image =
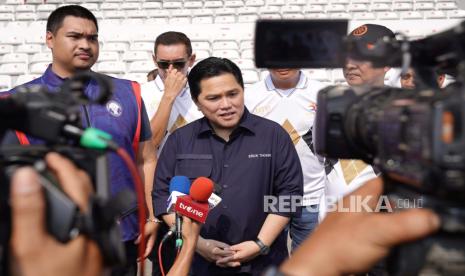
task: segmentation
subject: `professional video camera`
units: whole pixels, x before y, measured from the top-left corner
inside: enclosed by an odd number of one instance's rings
[[[317,153],[329,158],[346,159],[361,159],[377,167],[381,172],[386,184],[386,193],[393,199],[400,198],[410,200],[422,199],[423,207],[434,209],[442,217],[442,228],[440,232],[419,242],[397,248],[390,259],[389,268],[394,275],[417,275],[426,271],[446,275],[464,275],[465,269],[465,89],[463,85],[465,76],[465,21],[449,30],[419,40],[411,41],[399,34],[396,39],[385,37],[369,48],[356,39],[347,39],[347,21],[260,21],[257,25],[256,41],[257,67],[302,68],[332,68],[343,67],[346,57],[370,62],[375,67],[401,67],[405,70],[412,66],[420,79],[415,91],[389,87],[357,89],[346,86],[329,86],[319,92],[317,103],[318,108],[314,126],[314,145]],[[441,91],[436,85],[433,71],[445,70],[454,74],[458,81]],[[323,40],[331,44],[331,48],[311,47]],[[283,47],[290,56],[283,56]],[[270,41],[278,42],[276,47]]]
[[[47,207],[47,230],[59,241],[64,243],[81,233],[96,241],[100,248],[106,265],[120,264],[126,260],[116,219],[121,211],[129,209],[129,204],[135,201],[132,193],[124,192],[110,199],[110,194],[107,169],[107,159],[98,139],[100,138],[109,139],[108,134],[94,129],[83,129],[81,122],[81,105],[94,104],[104,104],[112,95],[111,83],[102,75],[91,72],[82,72],[67,80],[58,91],[50,92],[43,86],[20,86],[15,93],[0,99],[0,141],[6,134],[8,129],[20,131],[43,140],[44,145],[26,146],[3,146],[0,150],[0,256],[0,275],[7,275],[8,251],[11,221],[8,203],[10,176],[15,169],[21,166],[32,166],[39,172],[40,180],[45,192]],[[80,168],[89,174],[94,184],[95,195],[91,199],[89,211],[85,214],[79,211],[77,206],[69,197],[64,194],[52,173],[48,170],[43,158],[50,151],[58,152],[69,158]],[[94,80],[99,86],[99,94],[90,100],[84,93],[85,84]]]

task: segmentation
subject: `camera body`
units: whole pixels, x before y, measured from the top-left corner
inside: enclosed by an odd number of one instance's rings
[[[105,151],[85,148],[81,144],[80,139],[83,133],[81,118],[81,111],[82,105],[91,104],[104,104],[112,95],[111,84],[106,76],[90,72],[80,72],[62,84],[58,91],[49,91],[43,86],[19,87],[16,92],[6,97],[0,98],[0,129],[2,133],[1,139],[14,131],[21,131],[32,136],[43,140],[43,145],[3,145],[0,149],[0,180],[2,184],[0,190],[0,271],[6,275],[8,274],[8,252],[11,223],[11,217],[9,205],[9,189],[10,177],[18,167],[31,166],[38,172],[40,182],[44,190],[46,202],[46,223],[48,232],[59,242],[66,243],[79,234],[83,234],[96,241],[100,248],[106,265],[124,263],[125,257],[119,227],[116,222],[121,210],[129,207],[124,202],[134,202],[134,197],[132,193],[124,192],[114,197],[110,198],[107,158]],[[48,169],[44,160],[45,155],[52,151],[57,152],[68,158],[79,168],[88,173],[94,186],[95,193],[90,200],[88,212],[82,213],[77,206],[63,191],[54,176]],[[92,80],[97,82],[100,88],[100,94],[90,100],[84,93],[85,84]]]
[[[329,86],[319,92],[317,102],[318,109],[313,129],[314,146],[315,152],[328,158],[345,159],[360,159],[376,167],[385,181],[385,193],[392,199],[403,199],[411,201],[422,199],[422,207],[431,208],[441,216],[441,230],[436,234],[419,241],[397,247],[388,260],[388,270],[394,275],[417,275],[427,271],[444,275],[463,275],[465,271],[465,88],[465,21],[452,29],[415,41],[409,41],[404,37],[385,37],[369,47],[360,40],[346,36],[347,32],[341,34],[341,22],[329,25],[329,29],[320,25],[317,20],[303,21],[286,21],[282,22],[258,21],[257,26],[257,38],[273,37],[273,41],[284,41],[288,43],[265,44],[256,41],[255,52],[263,56],[255,62],[258,67],[271,68],[275,65],[281,68],[336,68],[345,66],[345,58],[371,62],[372,67],[402,67],[405,72],[411,66],[419,79],[416,90],[407,90],[390,87],[363,87]],[[311,45],[312,40],[300,33],[325,34],[330,31],[333,37],[339,33],[339,39],[332,39],[331,49],[341,49],[338,54],[300,46]],[[442,90],[435,84],[435,71],[447,72],[457,78],[457,82]],[[330,59],[325,62],[320,58],[295,62],[302,55],[310,59],[317,53]],[[393,206],[395,210],[403,210],[405,206]],[[278,54],[287,48],[287,55]],[[296,38],[290,42],[289,37]]]

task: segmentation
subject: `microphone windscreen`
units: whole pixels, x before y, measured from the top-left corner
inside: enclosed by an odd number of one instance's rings
[[[190,188],[190,192],[189,194],[192,199],[199,202],[207,202],[214,189],[214,184],[212,180],[208,178],[204,177],[198,177],[198,178],[194,180]]]
[[[170,180],[169,191],[170,195],[173,191],[176,191],[187,195],[189,193],[191,185],[189,178],[185,176],[175,176]]]

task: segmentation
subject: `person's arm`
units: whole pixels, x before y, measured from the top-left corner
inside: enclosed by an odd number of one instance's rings
[[[169,271],[167,275],[175,275],[177,276],[188,275],[190,269],[200,231],[202,225],[186,217],[183,217],[182,235],[183,239],[183,245],[180,253],[175,262]]]
[[[156,236],[157,231],[159,226],[155,221],[155,219],[152,202],[152,194],[154,174],[155,169],[157,161],[156,156],[155,149],[152,144],[150,139],[139,144],[139,151],[137,155],[137,163],[140,175],[141,175],[142,183],[144,183],[144,187],[145,199],[148,213],[147,216],[148,219],[145,225],[144,232],[146,240],[146,249],[144,255],[144,259],[148,256],[152,250],[155,242]],[[140,241],[140,234],[134,243],[138,244]]]
[[[19,168],[14,174],[11,181],[11,188],[10,197],[12,220],[12,231],[9,250],[10,260],[9,264],[10,268],[9,275],[35,276],[60,275],[64,273],[71,276],[76,275],[95,276],[103,274],[103,259],[96,243],[82,234],[65,244],[59,242],[46,231],[46,203],[37,172],[31,168]],[[67,159],[55,153],[49,153],[46,157],[47,166],[56,174],[59,183],[65,192],[78,206],[81,211],[87,211],[89,197],[93,191],[89,176],[78,169]]]
[[[151,141],[151,135],[150,124],[146,110],[144,101],[142,99],[141,112],[141,117],[140,140],[138,150],[136,154],[136,162],[142,182],[144,186],[144,193],[147,210],[147,221],[143,230],[146,238],[146,249],[144,253],[144,258],[148,256],[152,250],[155,242],[157,232],[159,225],[155,221],[155,219],[152,202],[152,196],[154,173],[157,162],[155,149]],[[141,235],[140,233],[135,242],[137,245],[140,241]]]
[[[358,212],[333,212],[328,215],[312,234],[295,252],[292,257],[281,265],[280,271],[287,275],[339,275],[366,272],[378,261],[387,255],[390,248],[401,243],[412,241],[426,236],[436,231],[440,224],[439,217],[430,210],[424,209],[410,209],[410,210],[394,213]],[[383,183],[381,179],[377,178],[368,182],[357,190],[343,198],[343,206],[350,206],[350,197],[370,197],[368,204],[370,208],[374,209],[383,190]]]
[[[156,149],[160,146],[161,142],[165,136],[172,108],[176,98],[182,90],[186,87],[187,79],[185,75],[181,72],[177,71],[176,69],[172,69],[167,72],[167,76],[164,82],[164,92],[159,105],[155,114],[150,121],[152,133],[152,141]]]

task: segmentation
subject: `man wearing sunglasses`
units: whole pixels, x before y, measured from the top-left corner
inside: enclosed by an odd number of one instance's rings
[[[152,140],[159,153],[168,135],[178,128],[202,116],[191,99],[189,88],[187,84],[187,76],[189,68],[194,64],[195,56],[192,52],[192,48],[190,40],[184,33],[171,31],[160,34],[156,39],[154,49],[153,60],[158,69],[158,75],[154,80],[142,85],[142,96],[144,100],[149,118],[151,118]]]
[[[187,76],[189,68],[194,64],[195,56],[192,52],[192,48],[190,40],[184,33],[169,31],[158,36],[155,41],[153,60],[158,70],[158,75],[154,80],[146,83],[141,86],[141,92],[150,121],[152,133],[152,141],[157,151],[158,156],[168,136],[178,128],[203,116],[192,100],[189,87],[187,84]],[[163,267],[167,270],[173,264],[176,257],[176,251],[171,249],[175,248],[173,240],[168,240],[164,245],[164,250],[162,256]],[[157,248],[165,233],[169,230],[169,226],[162,224],[158,232],[155,245]],[[154,252],[155,255],[151,258],[153,262],[153,275],[161,275],[159,267],[157,252]]]

